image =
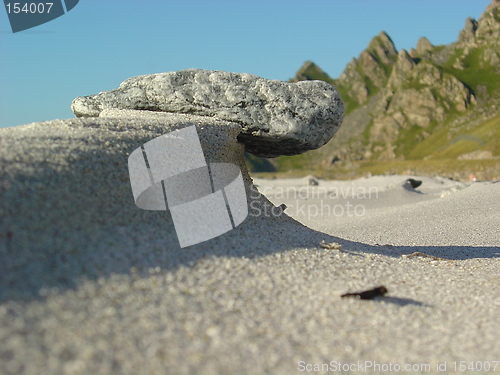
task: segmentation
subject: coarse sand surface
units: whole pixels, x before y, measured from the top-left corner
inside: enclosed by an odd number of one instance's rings
[[[262,196],[252,190],[248,218],[234,230],[208,241],[181,250],[168,212],[139,210],[134,204],[127,172],[127,155],[143,143],[165,132],[164,120],[135,119],[124,127],[122,118],[56,120],[0,130],[0,374],[252,374],[337,373],[368,374],[393,372],[417,374],[500,372],[500,183],[484,182],[465,184],[441,177],[377,176],[351,181],[326,181],[311,177],[287,180],[253,180]],[[345,293],[361,291],[384,285],[389,293],[371,300],[340,297]],[[241,163],[243,149],[225,149],[223,158],[208,150],[207,160]],[[176,124],[192,122],[200,128],[214,126],[195,116],[173,116]],[[199,135],[204,145],[214,141],[211,132]],[[404,183],[410,178],[423,182],[415,189]],[[226,137],[236,137],[238,129],[234,126]],[[250,177],[243,171],[248,188]]]

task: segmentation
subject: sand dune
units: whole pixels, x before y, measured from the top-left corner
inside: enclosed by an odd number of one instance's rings
[[[2,130],[0,153],[0,301],[0,372],[7,374],[285,374],[301,372],[390,373],[473,373],[459,370],[463,364],[499,370],[500,304],[500,183],[483,182],[467,185],[439,177],[398,176],[374,177],[352,181],[319,181],[311,187],[308,179],[284,180],[254,180],[258,187],[275,205],[286,204],[285,214],[258,195],[247,219],[239,227],[215,239],[183,249],[179,247],[169,215],[164,211],[138,211],[133,202],[126,170],[127,153],[165,131],[160,123],[145,119],[123,126],[117,119],[74,119]],[[388,288],[386,296],[371,300],[340,298],[344,293],[361,291],[382,285]],[[411,177],[424,183],[414,190],[402,185]]]

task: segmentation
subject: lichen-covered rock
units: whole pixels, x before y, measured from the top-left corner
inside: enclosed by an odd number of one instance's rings
[[[190,69],[181,71],[147,75],[130,78],[123,82],[117,89],[95,95],[75,98],[71,107],[77,117],[97,117],[104,109],[131,109],[200,115],[237,123],[243,127],[238,139],[246,145],[246,150],[258,156],[270,157],[299,154],[308,150],[319,148],[331,139],[340,126],[344,115],[344,108],[341,98],[333,86],[321,81],[308,81],[293,83],[264,79],[254,75],[196,69]]]

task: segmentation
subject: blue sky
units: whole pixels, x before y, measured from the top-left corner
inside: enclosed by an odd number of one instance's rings
[[[13,34],[10,28],[5,8],[0,8],[0,127],[14,126],[32,122],[74,117],[70,109],[73,98],[115,88],[124,80],[132,76],[192,68],[198,68],[251,73],[269,79],[289,80],[306,60],[312,60],[332,77],[337,78],[350,60],[361,52],[375,35],[384,30],[391,36],[398,50],[414,48],[420,36],[426,36],[434,45],[454,42],[467,17],[479,18],[490,1],[484,0],[80,0],[79,4],[67,14],[40,26]]]

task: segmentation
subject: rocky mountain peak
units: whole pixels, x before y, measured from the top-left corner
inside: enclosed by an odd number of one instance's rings
[[[342,126],[336,136],[319,152],[327,160],[351,161],[356,160],[403,160],[451,155],[459,156],[461,152],[478,150],[483,145],[489,144],[487,151],[494,155],[499,152],[494,150],[492,134],[496,134],[493,125],[486,125],[490,133],[479,143],[457,143],[453,134],[468,134],[475,129],[470,119],[474,119],[478,125],[482,123],[476,119],[495,115],[500,107],[500,0],[493,0],[478,20],[468,18],[455,43],[434,46],[425,36],[420,38],[415,48],[408,53],[404,48],[398,52],[388,34],[382,31],[370,41],[366,49],[350,61],[338,79],[332,79],[312,62],[306,62],[294,79],[322,79],[334,85],[340,93],[347,109]],[[467,136],[463,139],[479,139],[480,136]],[[477,134],[487,134],[484,129]]]
[[[434,57],[436,62],[443,64],[449,63],[453,68],[463,70],[473,65],[480,69],[492,68],[500,64],[500,23],[500,0],[493,0],[481,16],[478,21],[468,17],[463,28],[460,32],[457,42],[452,44],[442,51],[441,58],[437,58],[437,53]]]
[[[480,44],[488,43],[496,46],[500,46],[500,0],[493,0],[491,4],[487,7],[485,12],[483,13],[478,22],[476,33],[476,41]]]
[[[425,37],[421,37],[418,42],[416,47],[416,51],[418,55],[422,56],[423,55],[434,47],[430,41]]]
[[[299,70],[296,74],[294,78],[289,81],[294,82],[309,80],[322,80],[329,83],[333,83],[333,79],[330,78],[327,73],[324,72],[318,65],[311,61],[306,61]]]
[[[407,73],[415,67],[416,63],[406,50],[401,49],[398,54],[397,60],[392,70],[387,86],[393,88],[400,87],[403,83],[406,78]]]
[[[458,39],[459,43],[469,44],[475,41],[475,36],[478,26],[478,22],[472,18],[470,18],[470,17],[466,19],[464,28],[463,29],[460,33]]]
[[[365,50],[361,52],[358,58],[353,58],[344,71],[334,83],[341,93],[347,105],[348,110],[353,107],[364,103],[370,95],[374,94],[387,84],[392,68],[397,59],[398,53],[393,42],[386,32],[382,31],[375,37],[370,42]]]
[[[485,11],[481,16],[478,21],[472,18],[467,18],[464,27],[460,32],[457,44],[458,47],[471,46],[477,47],[485,44],[500,45],[500,0],[493,0],[491,4],[487,7]]]
[[[389,65],[393,63],[394,61],[393,57],[397,55],[397,51],[394,44],[392,40],[386,32],[382,30],[377,36],[372,39],[367,48],[365,52],[366,52],[372,56],[381,63]]]

